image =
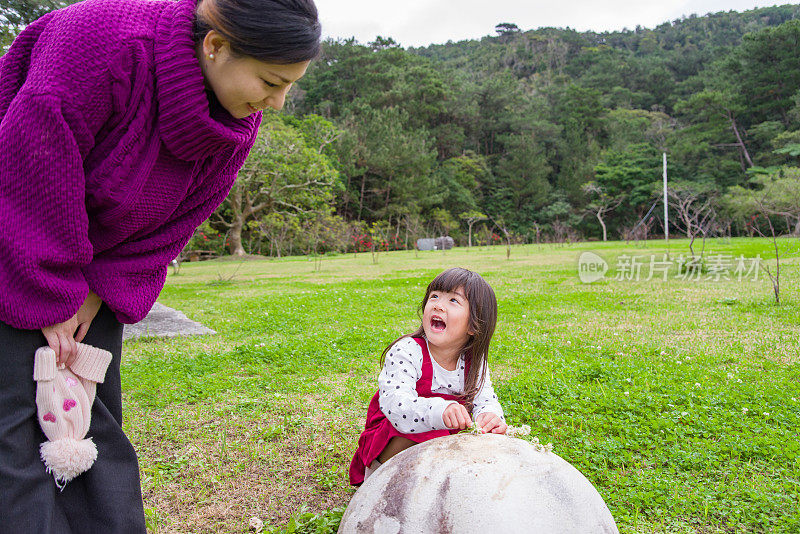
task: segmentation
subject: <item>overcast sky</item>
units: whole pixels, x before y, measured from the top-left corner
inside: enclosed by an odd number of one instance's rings
[[[552,0],[393,0],[316,0],[325,37],[342,38],[354,37],[361,43],[371,42],[378,35],[393,38],[405,47],[477,38],[487,35],[495,35],[494,26],[501,22],[515,23],[523,30],[545,27],[568,27],[579,30],[609,31],[635,28],[636,24],[649,28],[685,15],[734,10],[741,11],[761,7],[776,5],[775,0]],[[800,2],[789,0],[778,4],[796,4]]]

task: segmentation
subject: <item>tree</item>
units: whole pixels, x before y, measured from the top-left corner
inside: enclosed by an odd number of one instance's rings
[[[287,242],[293,239],[300,231],[298,215],[291,213],[271,212],[262,217],[257,226],[259,232],[269,241],[270,247],[269,256],[275,255],[280,258]]]
[[[652,145],[646,143],[630,144],[623,150],[608,150],[603,152],[600,162],[594,167],[596,185],[600,188],[610,204],[614,204],[620,198],[618,213],[628,215],[627,219],[611,218],[611,225],[613,229],[620,225],[633,225],[639,220],[647,209],[647,204],[651,201],[655,184],[660,180],[662,173],[662,157]],[[600,208],[602,204],[594,207]]]
[[[464,211],[473,211],[477,209],[481,185],[486,183],[490,172],[485,158],[471,151],[467,151],[462,155],[442,161],[432,175],[435,199],[434,200],[452,214],[457,214]]]
[[[232,189],[222,206],[216,213],[218,222],[228,229],[231,255],[242,256],[246,254],[242,242],[242,233],[248,221],[259,219],[272,212],[300,214],[317,210],[330,204],[333,199],[334,187],[338,182],[338,174],[327,157],[321,153],[317,138],[305,138],[300,131],[284,123],[276,113],[265,113],[256,142]],[[311,117],[306,119],[320,127],[322,118]],[[318,144],[309,146],[316,139]]]
[[[503,232],[506,240],[506,254],[507,260],[510,260],[511,248],[511,233],[508,228],[505,222],[501,217],[497,217],[497,218],[489,216],[494,225]]]
[[[0,8],[0,20],[5,20],[8,25],[19,27],[24,27],[49,12],[65,7],[78,1],[79,0],[4,0]]]
[[[607,229],[604,220],[606,214],[615,209],[624,199],[624,194],[613,198],[607,194],[603,187],[595,182],[589,182],[584,184],[583,189],[588,195],[597,196],[587,207],[587,210],[596,216],[602,228],[603,242],[607,241]]]
[[[779,120],[788,126],[789,122],[788,112],[793,104],[792,98],[800,87],[800,56],[797,52],[800,45],[800,21],[793,20],[772,28],[766,28],[744,36],[741,44],[736,50],[727,66],[732,75],[738,82],[741,93],[748,104],[748,113],[752,116],[751,123],[757,123],[770,120]]]
[[[753,160],[744,139],[744,134],[739,122],[739,117],[746,109],[741,97],[729,91],[717,91],[707,90],[691,96],[688,100],[677,104],[676,111],[691,118],[692,123],[704,125],[694,130],[701,136],[701,141],[715,148],[737,148],[741,161],[741,167],[743,171],[754,165]],[[729,138],[732,133],[733,139]]]
[[[4,0],[0,5],[0,56],[4,55],[16,36],[29,24],[49,12],[74,3],[79,0]]]
[[[739,186],[731,188],[725,197],[729,204],[735,208],[735,213],[746,219],[757,212],[766,217],[781,217],[786,219],[786,230],[796,236],[800,236],[800,168],[794,167],[782,167],[775,170],[763,173],[758,173],[749,180],[749,189]]]
[[[508,226],[518,231],[528,227],[534,218],[538,209],[545,203],[551,187],[548,177],[552,170],[547,161],[544,147],[533,131],[523,131],[519,133],[505,135],[500,137],[503,145],[503,153],[499,157],[493,175],[486,178],[491,181],[485,191],[484,210],[497,214],[496,217],[503,218]]]
[[[467,211],[469,212],[464,212],[459,215],[461,219],[466,221],[468,225],[468,248],[471,248],[472,244],[472,229],[474,224],[480,221],[487,220],[488,217],[484,214],[478,211]]]
[[[662,112],[637,109],[615,109],[609,111],[604,119],[605,129],[607,134],[606,149],[615,150],[621,152],[625,151],[630,145],[637,145],[646,142],[659,150],[666,150],[667,138],[673,133],[676,120]]]
[[[337,149],[345,178],[350,203],[342,210],[357,220],[401,217],[405,213],[414,212],[417,205],[432,193],[429,177],[435,164],[435,154],[432,149],[430,140],[425,132],[415,132],[405,129],[406,113],[397,108],[377,109],[365,105],[352,109],[344,121],[345,130],[341,143],[337,143]]]
[[[702,259],[707,234],[716,217],[714,206],[714,195],[713,190],[710,186],[689,182],[673,182],[667,189],[669,204],[677,213],[675,224],[690,240],[689,246],[692,256],[696,256],[692,245],[699,234],[703,236],[703,247],[700,255]]]
[[[505,22],[496,25],[495,30],[499,35],[503,35],[511,33],[519,33],[520,31],[519,27],[516,24]]]
[[[738,215],[751,218],[751,226],[760,236],[770,238],[773,244],[775,256],[775,268],[774,272],[766,266],[762,267],[771,280],[776,304],[780,304],[780,281],[781,269],[778,239],[781,233],[772,220],[774,216],[784,217],[793,222],[787,223],[787,230],[800,236],[800,168],[785,167],[776,171],[754,176],[750,181],[751,188],[735,187],[729,191],[724,200]],[[768,229],[768,235],[763,231],[758,223],[758,217],[762,217]],[[755,212],[756,216],[751,217]]]

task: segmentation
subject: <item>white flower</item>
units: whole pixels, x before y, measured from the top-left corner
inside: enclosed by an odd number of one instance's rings
[[[514,437],[518,436],[529,435],[531,430],[530,426],[526,424],[519,427],[508,426],[506,433],[507,436]]]
[[[747,408],[742,408],[742,413],[745,414],[749,411]]]
[[[701,387],[701,384],[697,382],[693,385],[696,387]]]
[[[526,315],[524,314],[521,316],[524,318],[526,318]]]
[[[790,399],[794,402],[797,402],[797,399],[794,397],[793,397]]]
[[[568,340],[566,343],[568,345],[572,344],[570,343],[572,342]]]
[[[685,416],[684,417],[689,415],[689,413],[685,411],[683,412],[681,412],[681,416]]]
[[[543,446],[538,438],[539,437],[534,437],[531,441],[535,449],[539,452],[550,452],[554,449],[552,443],[548,443]]]
[[[737,379],[737,383],[742,383],[742,380],[741,379]]]
[[[632,379],[631,381],[631,378],[626,378],[625,381],[629,383],[631,383]]]
[[[662,352],[659,354],[664,355],[666,354],[666,351],[660,351]]]
[[[682,361],[678,360],[677,359],[676,364],[681,365],[682,363]]]
[[[763,415],[768,417],[770,415],[769,412],[763,412]]]
[[[252,529],[257,533],[261,532],[261,530],[263,530],[264,525],[262,520],[261,520],[257,517],[251,517],[249,521],[249,525],[251,529]]]
[[[629,391],[624,391],[624,395],[627,396],[629,395]]]

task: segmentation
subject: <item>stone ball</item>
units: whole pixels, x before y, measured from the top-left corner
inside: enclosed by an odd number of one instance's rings
[[[574,467],[552,452],[540,451],[524,440],[493,434],[479,435],[460,434],[435,439],[409,448],[385,463],[357,490],[344,513],[338,533],[343,534],[515,534],[617,534],[618,530],[608,508],[592,484]]]

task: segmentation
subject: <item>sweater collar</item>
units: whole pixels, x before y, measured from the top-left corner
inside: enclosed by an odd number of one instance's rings
[[[247,144],[259,122],[260,114],[254,114],[242,119],[235,119],[217,103],[213,96],[206,94],[203,75],[197,58],[192,33],[196,0],[179,0],[168,5],[162,13],[157,25],[154,49],[155,59],[156,90],[159,108],[159,131],[166,146],[177,158],[193,161],[208,157],[224,149]]]

